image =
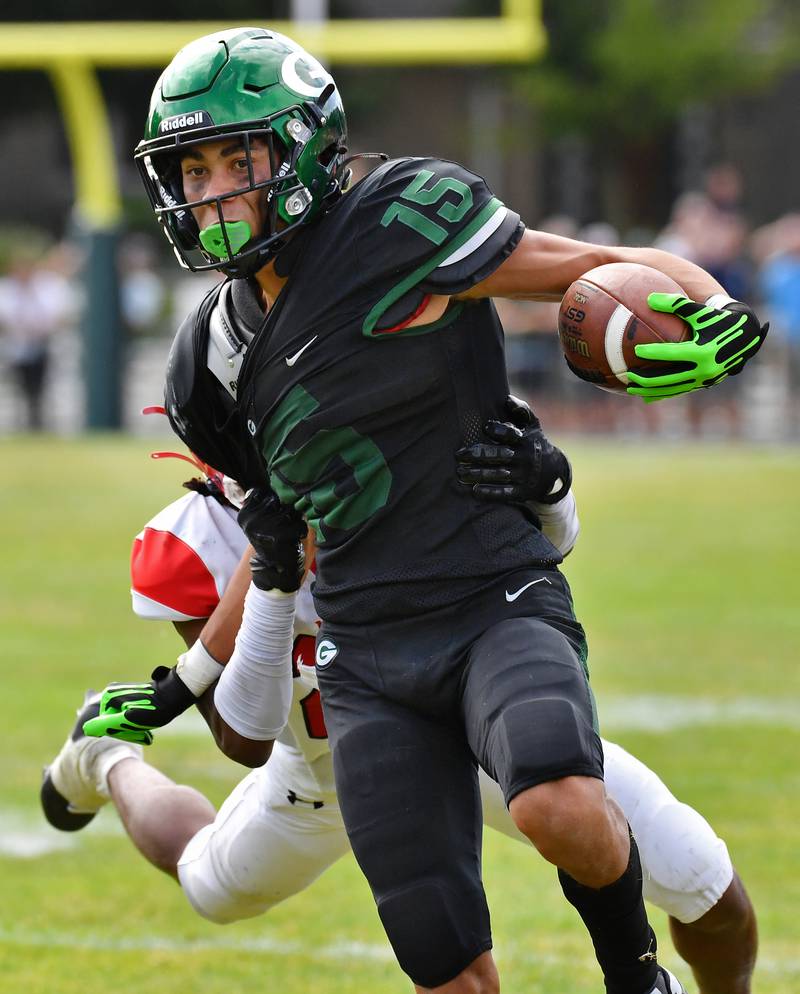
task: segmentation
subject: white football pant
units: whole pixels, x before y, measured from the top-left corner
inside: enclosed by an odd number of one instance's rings
[[[178,876],[187,898],[198,913],[216,923],[225,924],[264,913],[276,904],[305,889],[326,869],[350,849],[335,795],[326,796],[323,806],[316,809],[304,799],[289,801],[292,782],[307,782],[308,768],[302,756],[276,743],[268,762],[245,777],[224,802],[213,823],[204,827],[190,841],[179,859]],[[302,779],[292,777],[295,766],[302,767]]]
[[[638,844],[643,874],[643,892],[646,900],[685,924],[696,921],[717,903],[732,881],[733,869],[725,842],[718,838],[706,820],[694,809],[678,801],[654,772],[619,746],[603,739],[606,792],[621,806]],[[480,770],[480,783],[485,825],[515,839],[528,842],[511,820],[498,785]]]
[[[189,901],[200,915],[221,924],[256,916],[307,887],[350,848],[335,797],[327,797],[321,809],[299,800],[293,804],[287,796],[303,758],[277,743],[267,764],[251,772],[224,802],[214,822],[197,833],[184,850],[178,865],[179,879]],[[684,923],[694,922],[714,906],[731,883],[733,871],[726,845],[695,810],[679,802],[652,771],[620,747],[604,740],[606,789],[623,810],[637,840],[642,861],[644,898]],[[499,786],[481,771],[480,782],[485,824],[511,838],[530,844],[515,826],[505,806]]]

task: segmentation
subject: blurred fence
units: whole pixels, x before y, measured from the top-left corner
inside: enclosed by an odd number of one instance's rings
[[[576,379],[564,364],[556,334],[543,331],[507,335],[507,354],[511,389],[532,403],[550,434],[609,435],[625,439],[649,438],[719,440],[746,440],[762,443],[800,443],[800,398],[792,382],[786,344],[779,337],[769,338],[760,355],[750,363],[745,373],[701,394],[646,406],[633,398],[608,394]],[[162,403],[165,368],[171,337],[166,328],[162,334],[131,336],[124,349],[121,408],[124,431],[161,436],[169,430],[163,418],[141,416],[143,406]],[[61,434],[75,434],[85,429],[85,398],[81,336],[75,328],[66,329],[52,339],[49,371],[44,390],[44,429]],[[7,362],[0,361],[0,435],[26,429],[25,411]]]

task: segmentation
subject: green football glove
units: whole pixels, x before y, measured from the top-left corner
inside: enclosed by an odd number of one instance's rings
[[[196,701],[196,697],[182,681],[174,669],[161,666],[153,670],[151,682],[130,684],[114,683],[107,686],[103,692],[98,716],[85,722],[83,726],[84,735],[96,737],[108,736],[147,746],[153,742],[153,730],[169,723]]]
[[[655,311],[675,314],[689,325],[693,334],[690,340],[677,343],[651,343],[634,346],[638,358],[661,361],[672,364],[672,368],[662,374],[644,375],[629,371],[627,393],[641,397],[648,403],[715,385],[729,375],[737,375],[761,346],[769,328],[768,323],[762,326],[755,314],[747,305],[734,300],[722,307],[715,307],[693,301],[681,294],[656,292],[648,295],[648,304]]]

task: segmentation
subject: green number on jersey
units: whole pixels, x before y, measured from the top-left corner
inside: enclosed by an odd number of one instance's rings
[[[435,175],[431,170],[421,170],[402,193],[400,198],[422,205],[429,205],[439,202],[449,192],[454,192],[461,198],[458,204],[446,201],[439,206],[436,213],[447,222],[454,223],[461,220],[473,204],[472,192],[468,185],[452,177],[442,177],[427,190],[424,185]],[[436,245],[440,245],[447,237],[447,229],[413,208],[395,200],[388,207],[381,220],[381,225],[386,227],[395,219],[408,226]]]
[[[283,503],[291,504],[305,516],[316,534],[317,544],[324,544],[326,526],[346,530],[361,524],[387,503],[392,476],[380,450],[372,440],[349,427],[322,429],[309,436],[304,429],[304,420],[319,407],[319,402],[301,386],[297,384],[283,400],[265,429],[262,448],[272,487]],[[328,476],[327,482],[312,487],[314,481]],[[349,471],[337,470],[336,462],[345,464]]]

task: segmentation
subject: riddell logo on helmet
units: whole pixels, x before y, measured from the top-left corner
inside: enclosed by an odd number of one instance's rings
[[[159,134],[163,134],[186,129],[189,130],[213,125],[213,120],[208,112],[202,110],[189,113],[187,113],[166,118],[161,121],[159,127]]]

